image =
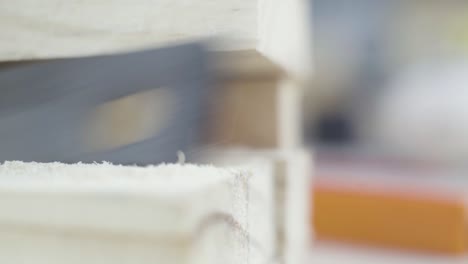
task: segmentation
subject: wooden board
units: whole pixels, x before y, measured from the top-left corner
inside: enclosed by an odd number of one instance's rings
[[[70,165],[55,163],[47,164],[11,162],[0,166],[0,262],[13,264],[26,263],[50,264],[61,263],[125,264],[130,263],[202,264],[233,263],[262,264],[268,262],[259,252],[258,246],[248,232],[248,226],[254,221],[272,221],[257,213],[252,220],[249,206],[262,208],[262,200],[250,200],[248,191],[256,189],[250,183],[251,173],[245,170],[215,168],[210,166],[180,165],[171,164],[145,168],[118,166],[106,164],[82,164]]]
[[[308,151],[302,149],[286,150],[266,150],[234,148],[235,149],[221,149],[212,149],[198,152],[193,156],[201,162],[213,164],[219,164],[223,166],[238,166],[246,168],[258,168],[254,172],[260,168],[265,167],[265,163],[270,164],[271,170],[268,181],[263,181],[263,185],[273,184],[273,193],[274,215],[272,219],[274,226],[275,255],[273,263],[289,264],[304,263],[306,253],[309,247],[310,237],[309,212],[310,206],[309,202],[310,182],[311,176],[313,172],[313,163],[311,155]]]
[[[145,0],[126,0],[106,1],[84,0],[19,0],[0,2],[0,61],[40,59],[100,54],[165,44],[175,42],[216,37],[223,37],[220,49],[257,49],[290,71],[299,74],[309,73],[310,38],[306,0],[295,0],[286,2],[279,0],[221,0],[217,1]]]
[[[214,134],[210,143],[217,145],[244,146],[260,148],[278,148],[282,149],[294,148],[300,146],[302,139],[300,108],[301,110],[300,97],[301,91],[292,81],[268,79],[266,80],[237,80],[224,82],[219,97],[219,102],[216,106],[216,117],[213,123],[214,129]]]
[[[165,44],[170,42],[196,38],[208,37],[220,34],[227,34],[240,39],[251,41],[255,39],[256,17],[256,1],[237,1],[229,0],[201,2],[197,1],[145,0],[131,0],[103,1],[86,0],[82,1],[52,0],[40,1],[20,0],[11,2],[4,2],[0,4],[0,32],[2,32],[0,58],[4,60],[35,59],[75,56],[113,52],[117,50],[132,49],[140,47]]]

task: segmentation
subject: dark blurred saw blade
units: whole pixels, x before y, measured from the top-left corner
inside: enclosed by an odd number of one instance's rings
[[[210,78],[208,63],[208,54],[200,43],[192,43],[170,47],[120,54],[79,58],[61,59],[21,64],[16,67],[3,68],[0,72],[0,161],[15,160],[45,162],[97,162],[106,161],[122,164],[149,164],[175,161],[177,150],[186,151],[198,145],[205,112],[205,101],[209,94]]]

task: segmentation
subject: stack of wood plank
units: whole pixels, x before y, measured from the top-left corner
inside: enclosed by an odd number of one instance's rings
[[[306,0],[208,1],[171,1],[123,0],[107,2],[89,0],[81,1],[48,0],[39,2],[19,0],[0,4],[0,61],[20,63],[24,61],[108,54],[196,39],[209,39],[215,36],[225,37],[217,47],[216,68],[221,97],[208,141],[214,149],[202,151],[198,157],[200,162],[231,166],[236,169],[171,165],[143,168],[115,166],[106,164],[92,165],[72,165],[11,162],[1,165],[0,261],[6,263],[226,263],[301,263],[308,245],[308,194],[311,157],[302,146],[300,119],[301,84],[311,71]]]
[[[301,113],[302,85],[300,80],[266,56],[255,50],[217,52],[215,64],[220,91],[218,101],[215,105],[215,116],[210,133],[209,149],[202,150],[193,157],[199,162],[225,166],[238,166],[242,168],[255,168],[257,163],[269,164],[271,175],[268,184],[272,186],[273,211],[274,239],[275,243],[271,258],[280,263],[303,263],[309,249],[310,231],[309,216],[310,178],[312,174],[312,156],[303,145],[302,138]]]

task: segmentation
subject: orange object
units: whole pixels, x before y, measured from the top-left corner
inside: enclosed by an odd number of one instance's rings
[[[396,187],[388,188],[384,185],[374,186],[369,183],[365,185],[346,184],[342,176],[339,180],[317,180],[313,188],[313,225],[318,239],[329,239],[386,246],[429,251],[443,253],[452,253],[459,254],[465,252],[468,246],[468,237],[466,217],[466,206],[461,195],[447,192],[438,192],[421,188],[400,188]]]

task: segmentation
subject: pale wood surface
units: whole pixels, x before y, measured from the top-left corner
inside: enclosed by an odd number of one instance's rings
[[[214,129],[213,136],[210,143],[233,146],[244,146],[260,148],[276,148],[285,149],[299,147],[302,141],[301,132],[302,134],[300,119],[300,98],[301,90],[292,82],[271,78],[263,80],[236,80],[223,82],[216,106],[216,122],[213,123]]]
[[[313,1],[305,0],[258,0],[259,4],[258,19],[258,42],[257,46],[258,50],[287,70],[288,73],[299,79],[304,80],[310,77],[313,71],[312,54],[312,21],[310,12],[311,10],[310,3]]]
[[[308,76],[311,71],[311,38],[309,6],[307,0],[221,0],[213,1],[177,0],[116,0],[112,1],[96,0],[17,0],[13,1],[1,1],[0,6],[0,61],[25,60],[90,55],[108,53],[145,47],[156,46],[175,42],[219,36],[225,38],[220,49],[257,49],[296,76]]]
[[[78,263],[100,264],[161,263],[172,264],[243,263],[262,264],[266,261],[253,253],[254,248],[245,231],[249,223],[248,206],[250,202],[247,192],[249,188],[248,173],[240,170],[227,170],[210,167],[199,167],[192,165],[165,165],[150,168],[124,167],[101,164],[80,164],[72,165],[11,162],[0,166],[0,252],[0,263],[18,264],[25,263],[49,264]],[[259,217],[258,221],[267,220]]]
[[[218,106],[217,115],[214,130],[215,135],[212,143],[224,145],[230,145],[258,147],[274,147],[279,145],[278,132],[277,128],[279,107],[277,103],[278,90],[276,81],[250,81],[230,82],[224,85]]]
[[[265,161],[272,165],[271,177],[273,182],[273,192],[275,217],[273,221],[275,226],[276,257],[277,263],[284,264],[297,264],[304,263],[310,241],[310,208],[309,204],[310,194],[310,183],[312,171],[314,166],[311,153],[305,149],[283,150],[261,150],[238,148],[216,149],[206,150],[198,153],[198,157],[205,161],[209,161],[218,164],[233,166],[234,165],[240,165],[252,168],[261,167]],[[254,175],[253,180],[257,175]]]
[[[254,49],[249,49],[247,50],[235,50],[214,52],[214,66],[218,76],[223,81],[247,80],[252,81],[259,81],[266,80],[277,81],[288,76],[284,69]]]
[[[252,240],[254,240],[259,246],[259,253],[267,259],[275,259],[277,255],[277,240],[275,215],[276,217],[277,204],[274,198],[276,197],[275,180],[276,168],[275,164],[271,159],[259,155],[255,155],[253,151],[242,151],[210,148],[198,151],[193,155],[189,155],[189,159],[194,159],[193,162],[204,164],[215,164],[216,166],[246,169],[253,173],[249,181],[249,198],[252,202],[249,205],[250,222],[247,228]]]
[[[302,134],[301,123],[301,98],[302,90],[286,71],[266,57],[254,50],[247,50],[243,51],[217,52],[215,58],[215,67],[219,79],[217,84],[220,88],[215,107],[215,122],[213,122],[213,136],[210,143],[233,146],[242,146],[262,148],[291,148],[300,147]]]
[[[216,35],[227,35],[236,40],[241,41],[256,42],[256,19],[257,5],[256,1],[218,0],[214,1],[134,0],[117,0],[113,1],[91,0],[46,0],[42,1],[26,0],[17,0],[0,2],[0,60],[11,60],[65,57],[107,53],[117,51],[164,44],[196,38],[210,37]]]

